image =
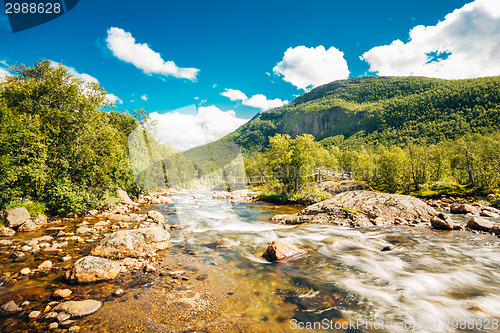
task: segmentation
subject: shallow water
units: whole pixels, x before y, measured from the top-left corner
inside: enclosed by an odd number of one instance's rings
[[[189,328],[194,331],[263,332],[321,331],[360,332],[499,332],[500,304],[500,259],[499,240],[496,236],[462,232],[437,232],[428,228],[396,226],[355,229],[320,225],[285,226],[269,223],[269,218],[276,214],[298,212],[298,207],[279,207],[257,203],[232,203],[222,200],[212,200],[210,192],[202,192],[203,198],[194,199],[187,193],[174,195],[175,204],[144,207],[144,211],[153,208],[163,212],[169,223],[183,226],[172,231],[172,247],[158,255],[167,270],[179,268],[193,271],[193,275],[185,281],[167,279],[156,274],[126,273],[116,281],[84,286],[69,286],[82,298],[93,298],[105,301],[103,308],[95,314],[78,321],[83,331],[173,331]],[[12,299],[36,302],[43,298],[47,304],[54,288],[67,287],[61,277],[68,263],[57,263],[60,267],[46,276],[22,280],[11,286],[0,287],[0,302]],[[266,263],[261,257],[268,244],[276,238],[282,238],[307,250],[308,257],[284,263]],[[1,325],[2,331],[17,331],[21,329],[43,332],[47,325],[21,324],[22,318],[17,317]],[[23,268],[8,259],[2,266],[2,272]],[[90,251],[93,244],[79,244],[80,251],[71,262]],[[127,292],[119,299],[108,295],[119,286]],[[223,240],[230,248],[217,248],[209,243]],[[200,273],[207,274],[208,280],[201,282],[193,278]],[[190,307],[176,303],[176,299],[190,299]],[[389,246],[391,251],[381,251]]]

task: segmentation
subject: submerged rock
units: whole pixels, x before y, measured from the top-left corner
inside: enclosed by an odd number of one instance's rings
[[[280,239],[276,239],[268,246],[267,250],[263,253],[262,257],[269,262],[285,260],[295,258],[306,255],[306,250],[301,249],[294,245]]]
[[[123,230],[117,231],[103,238],[99,243],[92,251],[92,255],[117,258],[134,257],[143,257],[152,255],[159,250],[166,249],[169,244],[170,234],[162,228],[156,227],[149,227],[130,230]]]
[[[479,231],[483,231],[488,232],[493,228],[493,224],[489,221],[483,218],[478,217],[474,217],[468,221],[466,226],[470,229]]]
[[[61,311],[68,314],[71,317],[80,317],[88,315],[93,313],[100,309],[102,302],[95,300],[85,300],[81,301],[67,301],[59,304],[53,309],[56,311]]]
[[[1,313],[4,315],[9,315],[22,311],[22,308],[18,307],[16,303],[15,302],[11,300],[3,305],[0,309]]]
[[[453,230],[454,226],[453,220],[447,215],[443,213],[436,214],[438,215],[432,217],[430,222],[431,222],[432,229],[433,228],[437,230]]]
[[[117,276],[121,269],[121,265],[119,263],[99,257],[87,256],[76,261],[70,269],[66,273],[66,279],[73,282],[86,283],[113,279]]]
[[[397,221],[415,221],[420,222],[429,221],[437,212],[427,204],[421,200],[410,196],[366,191],[358,190],[345,192],[336,195],[329,199],[309,206],[297,214],[282,217],[275,216],[274,219],[286,224],[315,223],[330,224],[355,227],[364,226],[370,226],[376,224],[393,224]]]
[[[13,208],[7,209],[0,213],[0,221],[7,227],[11,228],[15,228],[27,222],[31,217],[28,211],[25,207],[17,207]]]
[[[72,292],[70,289],[59,289],[55,291],[53,295],[56,298],[67,298],[71,296]]]

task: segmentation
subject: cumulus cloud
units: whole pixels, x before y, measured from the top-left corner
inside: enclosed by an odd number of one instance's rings
[[[258,94],[254,95],[250,98],[249,98],[242,92],[238,90],[232,89],[225,89],[225,91],[221,93],[221,95],[227,97],[232,101],[240,101],[244,105],[259,108],[263,111],[276,107],[282,106],[290,102],[287,100],[282,100],[277,98],[270,101],[266,96],[262,94]]]
[[[170,143],[176,148],[183,151],[199,145],[205,144],[216,140],[235,130],[249,120],[247,119],[238,118],[233,110],[223,111],[212,105],[205,107],[198,107],[198,112],[196,115],[190,114],[186,114],[176,111],[160,114],[154,111],[150,115],[150,119],[156,122],[156,126],[158,131],[158,136],[162,141]]]
[[[284,80],[301,89],[305,90],[340,79],[346,79],[350,74],[346,60],[344,58],[344,53],[333,47],[326,49],[321,45],[315,48],[313,47],[309,48],[305,46],[299,46],[287,49],[282,60],[273,69],[274,74],[282,75]]]
[[[395,76],[414,75],[452,79],[469,78],[496,75],[500,75],[500,0],[476,0],[460,8],[445,16],[444,20],[433,26],[416,26],[410,32],[409,42],[394,40],[391,44],[375,47],[364,53],[361,58],[370,64],[370,71],[383,75],[391,75]]]
[[[108,29],[106,42],[109,50],[111,50],[114,56],[123,61],[130,63],[147,74],[156,74],[166,76],[188,79],[195,82],[199,69],[193,68],[183,68],[179,67],[172,61],[164,61],[160,54],[154,51],[145,43],[136,43],[135,38],[128,32],[116,27],[112,27]]]
[[[148,101],[148,97],[145,93],[145,95],[142,95],[141,98],[143,101]]]
[[[123,104],[123,102],[120,98],[113,94],[107,94],[106,96],[108,101],[114,104]]]
[[[242,100],[246,100],[248,99],[246,95],[242,92],[238,90],[232,89],[225,89],[225,91],[221,93],[221,95],[227,97],[232,101]]]
[[[94,77],[86,73],[82,73],[78,72],[75,68],[63,65],[67,70],[69,74],[70,74],[79,79],[83,81],[87,84],[92,83],[99,84],[99,81]],[[106,99],[110,102],[114,104],[123,104],[123,101],[117,96],[113,94],[107,93],[106,95]],[[50,67],[54,68],[60,65],[61,64],[54,61],[50,60],[49,61],[50,63]],[[89,91],[87,87],[83,87],[84,91]]]

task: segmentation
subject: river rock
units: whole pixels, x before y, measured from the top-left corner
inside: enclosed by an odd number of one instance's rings
[[[37,230],[41,228],[47,223],[47,219],[46,217],[42,215],[38,215],[38,216],[34,221],[30,220],[18,227],[17,230],[23,232],[28,232]]]
[[[175,203],[174,202],[172,198],[164,196],[159,196],[158,199],[160,203],[171,204]]]
[[[10,315],[21,311],[23,310],[19,307],[17,305],[14,301],[11,300],[3,305],[0,309],[2,314],[5,315]]]
[[[219,193],[214,193],[212,197],[214,199],[231,199],[232,197],[231,193],[227,192],[217,192]]]
[[[52,322],[49,326],[49,330],[56,330],[59,326],[60,325],[56,322]]]
[[[447,215],[443,213],[440,213],[435,216],[432,217],[430,221],[431,223],[432,228],[436,229],[437,230],[453,230],[454,226],[453,220]]]
[[[73,282],[86,283],[114,279],[120,271],[121,267],[119,263],[99,257],[87,256],[76,261],[70,269],[66,273],[66,279]]]
[[[133,204],[133,202],[125,191],[121,190],[117,190],[118,195],[120,199],[120,202],[124,204]]]
[[[421,200],[410,196],[366,191],[349,191],[338,194],[329,199],[309,206],[297,214],[291,215],[280,219],[281,223],[289,224],[312,223],[332,224],[337,225],[357,227],[362,226],[369,226],[382,221],[386,224],[391,224],[395,222],[397,218],[416,222],[428,221],[437,213],[433,208]]]
[[[102,302],[95,300],[85,300],[81,301],[67,301],[59,304],[53,309],[56,311],[61,311],[68,314],[72,317],[80,317],[88,315],[93,313],[100,309]]]
[[[31,311],[28,316],[29,319],[32,320],[36,319],[37,318],[41,315],[41,312],[39,311]]]
[[[29,275],[31,272],[30,268],[23,268],[22,270],[21,268],[20,274],[23,275]]]
[[[93,231],[93,229],[85,226],[82,226],[78,228],[77,229],[75,232],[77,234],[84,234],[89,233]]]
[[[0,237],[10,237],[14,235],[15,233],[16,232],[12,229],[8,227],[3,227],[1,228],[0,229]]]
[[[67,298],[71,296],[72,292],[70,289],[59,289],[54,292],[53,297],[58,298]]]
[[[493,228],[493,224],[489,221],[483,218],[478,217],[474,217],[467,222],[467,226],[469,229],[488,232],[489,231]]]
[[[150,211],[149,210],[147,214],[148,218],[154,219],[152,220],[158,223],[163,223],[165,222],[165,218],[164,217],[160,212],[153,210]]]
[[[295,258],[305,255],[306,251],[301,249],[296,246],[285,241],[280,239],[276,239],[268,246],[267,250],[263,253],[262,257],[269,262],[278,261]]]
[[[136,214],[127,215],[119,214],[112,214],[107,217],[110,220],[116,221],[131,222],[139,222],[140,220],[140,216]]]
[[[86,213],[90,216],[94,216],[98,214],[99,212],[98,210],[92,209],[94,210],[90,210]]]
[[[480,211],[480,216],[488,217],[493,218],[499,218],[500,216],[500,210],[497,209],[492,207],[482,207]]]
[[[17,207],[13,208],[7,209],[0,213],[0,221],[7,227],[11,228],[15,228],[27,222],[30,218],[30,214],[25,207]]]
[[[493,226],[490,231],[494,234],[496,235],[500,235],[500,224],[497,224],[493,225]]]
[[[38,270],[44,271],[42,270],[48,270],[52,269],[53,265],[51,261],[49,260],[47,260],[43,262],[38,266]]]
[[[143,257],[152,255],[159,250],[166,249],[169,244],[170,234],[162,228],[158,227],[149,227],[130,230],[123,230],[117,231],[103,238],[99,243],[92,251],[92,255],[117,258],[134,257]]]
[[[487,196],[487,200],[491,202],[495,200],[496,199],[496,195],[494,194],[490,194]]]
[[[479,212],[477,208],[471,205],[467,204],[454,204],[450,206],[450,212],[454,214],[478,214]]]

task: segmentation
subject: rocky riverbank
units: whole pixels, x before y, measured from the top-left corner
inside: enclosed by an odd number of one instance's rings
[[[484,202],[465,203],[456,199],[444,198],[437,200],[428,200],[428,202],[410,196],[358,190],[336,193],[331,199],[308,206],[299,213],[290,215],[276,215],[271,220],[278,223],[293,225],[306,223],[329,224],[341,226],[359,227],[389,225],[408,225],[416,227],[430,227],[437,230],[467,230],[477,232],[485,232],[500,235],[500,224],[490,221],[484,218],[499,219],[500,211],[493,207],[489,206]],[[465,225],[456,222],[450,215],[454,215],[469,218]]]
[[[197,268],[184,269],[184,261],[174,257],[166,262],[158,257],[157,252],[167,250],[170,244],[170,232],[181,226],[169,224],[162,213],[148,209],[149,205],[174,203],[168,191],[157,191],[138,198],[136,202],[132,201],[125,192],[119,191],[121,204],[110,211],[90,211],[87,216],[75,219],[56,219],[48,221],[39,217],[33,220],[25,208],[15,208],[2,212],[6,227],[0,229],[0,257],[9,259],[0,269],[0,315],[3,321],[0,331],[42,331],[67,329],[69,333],[89,329],[78,325],[82,318],[100,310],[105,300],[110,297],[114,299],[131,292],[125,287],[139,283],[147,284],[148,276],[160,277],[167,291],[197,280],[199,285],[209,278]],[[178,298],[176,305],[180,314],[189,312],[195,304],[191,298],[184,295],[184,301]],[[39,285],[42,280],[49,284],[43,290],[30,288],[31,282],[36,280]],[[195,297],[202,295],[193,288]],[[213,309],[217,308],[216,304],[210,304]]]

